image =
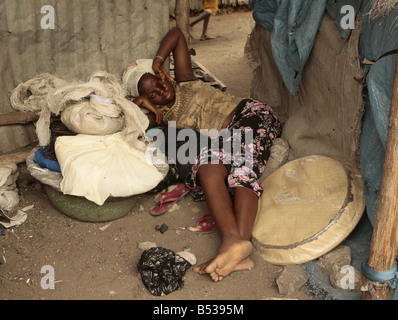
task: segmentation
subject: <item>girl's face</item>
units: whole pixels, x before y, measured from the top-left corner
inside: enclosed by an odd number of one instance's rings
[[[169,106],[174,103],[175,95],[175,91],[173,86],[170,82],[166,80],[164,84],[160,83],[158,78],[150,73],[143,75],[140,81],[139,86],[139,94],[147,98],[155,105],[167,105]]]

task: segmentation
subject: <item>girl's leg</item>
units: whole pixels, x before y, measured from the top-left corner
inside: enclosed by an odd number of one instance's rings
[[[242,187],[236,187],[234,190],[234,199],[235,197],[234,206],[235,218],[237,223],[241,238],[244,240],[250,241],[255,220],[257,214],[258,206],[258,198],[256,194],[250,190]],[[250,269],[254,267],[254,262],[249,256],[237,265],[234,271],[241,271]],[[219,280],[222,280],[221,276]]]
[[[209,209],[214,217],[218,230],[222,238],[222,245],[217,256],[212,260],[193,269],[200,274],[208,273],[214,281],[218,281],[232,272],[235,271],[238,265],[249,256],[253,245],[248,240],[242,239],[237,221],[235,217],[233,204],[225,184],[225,179],[228,174],[226,167],[222,164],[207,164],[201,166],[199,170],[199,177],[201,185],[205,194]],[[240,214],[242,222],[244,219],[244,215]]]
[[[273,139],[280,135],[280,123],[274,116],[270,107],[260,102],[247,99],[240,103],[228,128],[230,130],[242,128],[240,141],[245,141],[241,154],[251,165],[238,165],[231,173],[223,165],[211,167],[205,164],[199,168],[199,180],[212,213],[215,217],[217,226],[222,236],[223,244],[217,256],[213,260],[193,269],[200,274],[210,273],[214,281],[220,281],[225,276],[234,271],[249,269],[255,265],[249,256],[252,246],[250,239],[258,208],[258,198],[261,194],[261,188],[258,184],[258,180],[264,169],[264,165],[269,156],[269,150]],[[233,205],[224,182],[227,176],[230,187],[234,188],[235,194]],[[249,126],[253,135],[246,136],[246,130]],[[253,147],[245,148],[249,142]],[[253,139],[247,142],[246,138]],[[246,155],[247,151],[252,152]],[[241,174],[245,175],[244,180]],[[224,196],[220,196],[221,191]],[[214,180],[219,177],[217,181]]]
[[[242,187],[238,187],[234,189],[235,200],[234,203],[234,207],[235,217],[242,240],[250,241],[255,220],[257,214],[258,204],[258,198],[256,194],[250,190]],[[243,260],[237,265],[233,271],[241,271],[248,270],[254,267],[254,262],[249,256]],[[218,281],[222,280],[223,276],[218,275]]]
[[[255,220],[257,214],[258,206],[258,196],[252,191],[246,188],[242,187],[236,187],[234,190],[235,201],[234,202],[234,208],[235,216],[239,231],[242,239],[250,241]]]

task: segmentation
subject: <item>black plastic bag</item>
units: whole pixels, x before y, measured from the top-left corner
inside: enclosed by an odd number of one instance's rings
[[[138,264],[138,269],[141,275],[143,283],[152,294],[158,296],[164,296],[169,294],[184,287],[184,283],[183,278],[187,270],[192,266],[189,262],[172,251],[161,247],[155,247],[144,251]]]
[[[169,164],[169,169],[167,174],[163,180],[155,187],[146,193],[151,194],[155,194],[160,192],[170,186],[179,183],[183,182],[180,178],[180,176],[178,172],[178,168],[173,164]]]

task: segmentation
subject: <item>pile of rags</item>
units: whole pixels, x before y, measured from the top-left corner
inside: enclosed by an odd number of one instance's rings
[[[55,142],[55,154],[61,170],[62,178],[60,189],[64,194],[84,197],[101,206],[110,197],[126,197],[144,193],[155,187],[166,176],[168,169],[168,164],[155,165],[148,156],[150,145],[145,137],[149,121],[147,117],[137,105],[127,99],[127,91],[118,76],[102,71],[97,71],[85,82],[73,81],[69,82],[46,73],[41,74],[26,82],[21,84],[14,89],[11,96],[11,104],[15,109],[26,112],[35,112],[40,116],[36,126],[36,131],[40,147],[47,147],[51,141],[51,131],[50,124],[52,114],[61,117],[61,121],[66,127],[78,135],[58,136]]]
[[[0,207],[7,210],[11,210],[19,204],[19,197],[17,188],[16,183],[19,173],[18,168],[16,164],[5,164],[0,166]]]
[[[146,149],[145,144],[142,140],[149,123],[147,118],[136,104],[126,99],[127,92],[118,77],[103,71],[97,71],[91,75],[87,82],[73,81],[69,82],[46,73],[41,74],[17,86],[12,92],[10,100],[13,108],[21,111],[38,113],[40,117],[36,125],[36,131],[40,146],[47,146],[50,141],[50,122],[52,113],[57,116],[61,114],[61,120],[70,130],[79,134],[107,135],[122,131],[125,138],[133,147],[140,149]]]

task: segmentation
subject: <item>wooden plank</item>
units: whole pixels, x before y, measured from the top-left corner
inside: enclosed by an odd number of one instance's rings
[[[0,156],[0,165],[8,164],[11,163],[18,164],[23,163],[25,162],[27,157],[32,150],[32,147],[28,147],[18,151],[16,151],[12,153],[1,155]]]
[[[195,76],[199,79],[220,90],[224,92],[227,88],[227,86],[223,83],[213,74],[206,68],[201,64],[198,62],[193,60],[192,63],[192,68]],[[169,74],[173,77],[174,77],[174,66],[171,62]]]
[[[368,265],[371,270],[382,272],[391,270],[394,266],[398,251],[398,236],[397,232],[398,224],[398,55],[397,60],[390,114],[387,144],[385,160],[381,185],[380,189],[379,200],[369,256]],[[363,300],[375,300],[375,297],[380,300],[389,300],[392,292],[389,283],[377,283],[373,291],[373,296],[371,291],[364,291]]]
[[[16,124],[25,124],[39,119],[39,115],[35,114],[36,113],[24,112],[11,112],[13,113],[4,114],[0,115],[0,126]]]
[[[193,61],[192,63],[194,71],[197,68],[201,69],[202,71],[212,79],[211,84],[212,86],[216,87],[222,91],[225,91],[227,88],[227,86],[222,82],[213,74],[205,67],[200,63],[196,61]]]

